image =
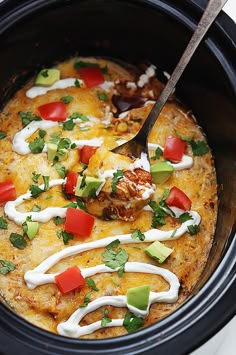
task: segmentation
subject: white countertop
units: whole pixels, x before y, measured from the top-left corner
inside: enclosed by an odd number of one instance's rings
[[[236,355],[236,315],[226,326],[209,341],[197,350],[192,353],[191,355]],[[223,9],[236,23],[236,0],[228,0]]]

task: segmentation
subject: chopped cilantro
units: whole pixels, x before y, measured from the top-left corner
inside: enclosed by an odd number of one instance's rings
[[[113,172],[112,186],[111,184],[112,190],[113,191],[111,192],[116,193],[116,189],[118,181],[124,177],[124,173],[123,170],[119,170],[119,168],[114,174]]]
[[[99,290],[96,285],[93,279],[88,277],[86,280],[86,284],[91,287],[93,287],[91,288],[95,291],[99,291]]]
[[[71,140],[68,138],[61,138],[58,143],[58,152],[62,149],[67,149],[69,148],[71,144]]]
[[[76,143],[72,143],[70,147],[71,149],[75,149],[77,147]]]
[[[137,330],[143,326],[144,325],[144,321],[142,317],[138,317],[133,314],[134,313],[128,312],[127,312],[124,319],[123,324],[123,325],[129,334]]]
[[[108,102],[109,100],[106,94],[102,92],[98,91],[97,92],[97,96],[99,100],[103,101]]]
[[[200,226],[198,225],[191,225],[187,227],[190,234],[190,235],[194,235],[198,233],[200,230]]]
[[[31,193],[31,196],[34,198],[36,198],[43,192],[45,191],[42,189],[37,185],[30,185],[30,188],[29,189]]]
[[[49,188],[49,176],[42,176],[44,183],[44,191],[47,191]]]
[[[42,174],[38,174],[34,171],[35,172],[32,172],[33,177],[32,178],[33,182],[38,183],[38,180],[41,175]]]
[[[61,218],[60,216],[56,216],[53,220],[53,222],[56,224],[54,225],[58,225],[61,224],[65,222],[65,218]]]
[[[0,131],[0,139],[2,139],[6,137],[7,135],[7,133],[2,131]]]
[[[60,177],[64,179],[66,175],[66,170],[65,166],[62,165],[58,163],[57,162],[54,166]]]
[[[74,235],[63,230],[58,230],[57,233],[57,235],[59,239],[62,238],[65,245],[67,245],[70,239],[74,240],[72,239],[74,239]]]
[[[170,234],[170,238],[173,238],[175,235],[177,231],[177,229],[174,229],[171,235]]]
[[[188,220],[193,219],[191,215],[187,212],[184,213],[179,216],[179,220],[182,224],[183,223]]]
[[[111,268],[112,269],[117,269],[118,267],[118,274],[120,277],[124,275],[125,269],[125,265],[128,260],[129,256],[127,252],[122,248],[115,250],[118,246],[120,244],[119,240],[115,240],[115,241],[109,244],[106,248],[102,255],[103,259],[103,261],[107,267]]]
[[[135,231],[131,234],[131,238],[135,238],[133,239],[137,238],[141,241],[144,241],[145,240],[145,236],[139,229],[135,229]]]
[[[23,250],[27,245],[27,243],[25,239],[24,240],[24,236],[17,233],[11,233],[9,238],[11,243],[13,244],[13,246],[19,249]]]
[[[159,147],[157,147],[155,151],[155,155],[150,158],[153,160],[158,160],[163,154],[163,150]]]
[[[49,76],[48,71],[48,69],[43,69],[45,70],[41,70],[40,74],[44,77],[48,77]]]
[[[40,138],[44,138],[47,132],[45,130],[41,130],[40,128],[39,132],[39,136]]]
[[[0,260],[0,274],[3,274],[4,275],[15,269],[15,264],[11,262],[4,260]]]
[[[30,151],[34,154],[38,154],[42,152],[44,148],[45,144],[45,141],[43,137],[36,137],[33,141],[29,142],[29,147]]]
[[[0,229],[6,229],[4,230],[8,229],[8,224],[7,220],[3,217],[0,217]]]
[[[84,299],[84,303],[79,306],[81,308],[87,307],[89,302],[90,302],[90,298],[92,294],[92,290],[90,291],[86,294],[85,293]]]
[[[154,201],[150,201],[149,205],[153,210],[154,214],[152,220],[152,227],[155,228],[158,226],[161,226],[166,224],[165,219],[168,215],[166,211],[158,203]]]
[[[209,148],[205,142],[203,141],[196,141],[192,140],[191,139],[190,144],[192,148],[193,154],[195,156],[201,156],[209,152],[210,149]]]
[[[104,311],[104,316],[102,318],[101,323],[102,327],[106,327],[107,325],[108,324],[112,322],[112,321],[113,320],[108,317],[109,313],[108,309],[106,308]]]
[[[62,132],[60,131],[56,132],[55,132],[50,135],[50,143],[57,144],[58,144],[58,143],[60,139],[59,137],[61,136]]]
[[[40,206],[35,204],[32,209],[33,212],[37,212],[41,211],[41,207]]]
[[[80,82],[77,78],[74,83],[75,86],[79,88],[81,87],[81,86]]]
[[[60,101],[65,102],[63,103],[68,104],[72,101],[73,101],[74,98],[73,97],[68,95],[69,96],[64,96],[60,98]]]
[[[38,121],[42,120],[41,117],[36,115],[32,114],[32,112],[27,112],[19,111],[18,113],[20,116],[22,121],[22,125],[25,126],[29,124],[30,122],[34,121]]]
[[[74,128],[75,124],[72,119],[70,119],[64,122],[63,123],[63,130],[72,131]]]
[[[76,119],[80,119],[82,121],[90,121],[88,117],[85,115],[78,112],[74,112],[73,114],[68,117],[68,118],[72,120]]]

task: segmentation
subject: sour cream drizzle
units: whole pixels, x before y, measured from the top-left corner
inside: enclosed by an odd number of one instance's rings
[[[44,95],[45,94],[49,91],[59,89],[67,89],[65,88],[76,86],[75,84],[76,80],[78,80],[82,88],[83,87],[85,86],[83,80],[77,79],[79,78],[75,78],[71,77],[73,78],[67,78],[56,81],[53,85],[47,87],[39,86],[34,86],[30,88],[30,89],[26,91],[26,95],[27,97],[32,99],[38,96]],[[104,90],[109,92],[110,88],[114,86],[114,82],[106,81],[102,84],[101,84],[97,86]]]
[[[59,127],[59,123],[57,122],[43,120],[41,121],[31,121],[28,125],[18,132],[15,135],[13,139],[12,150],[19,154],[24,155],[31,153],[29,146],[29,144],[26,140],[39,129],[46,130],[55,127]],[[76,140],[71,143],[76,143],[76,146],[80,148],[85,145],[96,146],[100,147],[103,142],[103,138],[101,136],[100,138],[96,138],[85,140]],[[87,115],[87,116],[91,122],[101,122],[98,118],[91,116]],[[75,123],[80,123],[82,122],[79,118],[72,121]],[[46,143],[42,152],[47,152],[47,145]]]
[[[169,291],[160,292],[150,292],[149,305],[146,311],[142,311],[127,304],[127,295],[115,296],[107,296],[101,297],[89,303],[87,307],[83,309],[79,309],[74,312],[66,322],[58,325],[58,333],[62,335],[74,337],[79,337],[86,334],[90,334],[96,330],[102,328],[101,322],[96,322],[82,327],[78,324],[86,314],[95,310],[104,305],[112,305],[118,307],[123,307],[127,306],[131,311],[140,316],[145,317],[149,312],[150,305],[155,302],[176,302],[178,295],[178,290],[180,285],[178,279],[175,274],[165,269],[148,264],[136,262],[126,262],[125,269],[126,272],[138,272],[155,274],[163,277],[170,285]],[[55,283],[55,276],[58,274],[45,274],[49,269],[61,260],[70,256],[76,255],[86,251],[105,247],[113,241],[118,239],[121,244],[136,243],[141,243],[141,241],[131,237],[131,234],[124,234],[122,235],[112,236],[98,240],[69,247],[58,252],[52,255],[45,260],[34,269],[26,272],[24,276],[26,284],[29,289],[33,289],[38,286],[48,283]],[[156,229],[151,229],[144,233],[145,239],[143,242],[163,241],[171,239],[177,239],[188,231],[188,226],[194,224],[199,224],[201,219],[199,214],[194,211],[189,211],[192,219],[185,222],[175,230],[164,231]],[[99,273],[112,272],[118,271],[115,269],[111,269],[103,264],[88,268],[80,270],[84,278],[89,277]],[[113,320],[108,326],[122,326],[123,319]]]

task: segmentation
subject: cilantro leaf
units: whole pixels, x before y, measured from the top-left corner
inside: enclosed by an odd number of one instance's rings
[[[59,239],[62,238],[65,245],[67,245],[70,239],[72,240],[74,239],[74,235],[63,230],[58,230],[57,233],[57,235]]]
[[[45,142],[44,138],[40,137],[36,137],[33,141],[29,142],[29,148],[33,154],[38,154],[42,152],[44,148],[45,144]]]
[[[57,144],[58,143],[60,139],[59,137],[61,136],[62,132],[60,131],[56,132],[55,132],[50,135],[50,137],[49,142],[55,144]]]
[[[86,294],[85,293],[84,299],[84,303],[79,306],[81,308],[87,307],[89,302],[90,302],[90,298],[92,294],[92,290],[90,291]]]
[[[47,132],[44,130],[40,129],[39,132],[39,136],[40,138],[44,138]]]
[[[6,137],[7,135],[7,133],[2,131],[0,131],[0,140]]]
[[[150,201],[149,205],[153,210],[154,214],[152,220],[152,227],[155,228],[158,226],[161,226],[166,224],[165,219],[168,215],[166,211],[156,202],[154,201]]]
[[[86,280],[86,284],[91,287],[93,287],[91,288],[95,291],[99,291],[99,290],[96,285],[93,279],[88,277]]]
[[[48,77],[49,76],[48,71],[48,69],[45,69],[41,70],[40,74],[44,77]]]
[[[193,219],[193,217],[187,212],[184,213],[179,216],[179,220],[182,224],[183,223],[188,220]]]
[[[113,174],[112,183],[111,188],[112,186],[112,192],[115,193],[116,193],[116,189],[118,181],[122,179],[124,177],[124,173],[123,170],[119,170],[119,169],[114,173]]]
[[[30,188],[29,189],[31,193],[31,196],[34,198],[36,198],[43,192],[45,191],[42,189],[37,185],[30,185]]]
[[[41,207],[40,206],[35,204],[32,209],[33,212],[37,212],[41,211]]]
[[[191,139],[190,144],[192,148],[192,151],[194,156],[201,156],[209,152],[210,149],[209,148],[205,142],[203,141],[199,141],[201,140],[197,141],[192,140]]]
[[[66,170],[65,166],[62,165],[58,163],[57,162],[54,166],[60,177],[64,179],[66,175]]]
[[[107,102],[109,101],[109,99],[105,93],[98,91],[97,92],[97,96],[99,100]]]
[[[129,334],[137,330],[143,326],[144,325],[144,321],[142,317],[138,317],[133,314],[134,313],[128,312],[127,312],[124,319],[123,324],[123,325]]]
[[[135,231],[131,234],[131,238],[135,238],[133,239],[137,238],[141,241],[144,241],[145,240],[145,236],[139,229],[135,229]]]
[[[22,125],[25,126],[29,124],[30,122],[35,121],[40,121],[42,120],[41,117],[36,115],[32,114],[32,112],[27,112],[19,111],[18,113],[20,116],[22,121]]]
[[[49,188],[49,176],[42,176],[44,183],[44,191],[47,191]]]
[[[190,234],[190,235],[194,235],[198,233],[200,230],[200,226],[198,225],[191,225],[187,227]]]
[[[113,320],[108,317],[109,313],[108,309],[106,308],[104,311],[104,316],[102,318],[101,323],[102,327],[106,327],[107,325],[108,324],[112,322],[112,321]]]
[[[70,119],[64,122],[63,123],[63,130],[72,131],[74,128],[75,124],[72,119]]]
[[[13,246],[19,249],[23,250],[27,245],[27,243],[23,236],[17,233],[11,233],[9,238],[11,243],[13,244]]]
[[[56,216],[53,220],[53,222],[56,224],[54,225],[58,225],[61,224],[65,222],[65,218],[61,218],[60,216]]]
[[[4,230],[8,229],[8,224],[7,220],[3,217],[0,217],[0,229],[6,229]]]
[[[157,147],[155,151],[155,155],[150,158],[153,160],[158,160],[163,154],[163,150],[159,147]]]
[[[105,251],[102,253],[103,261],[107,267],[112,268],[110,269],[115,269],[119,268],[118,271],[118,275],[121,276],[124,274],[125,270],[125,265],[128,260],[129,256],[127,252],[122,248],[115,250],[120,243],[120,241],[119,240],[115,240],[107,246]]]
[[[41,175],[42,174],[38,174],[34,171],[35,172],[32,172],[33,177],[32,178],[33,182],[38,183],[38,180]]]
[[[15,269],[15,264],[11,262],[4,260],[0,260],[0,274],[3,274],[4,275]]]
[[[81,88],[81,85],[79,80],[77,78],[74,83],[75,86],[79,88]]]
[[[72,120],[76,119],[80,119],[82,121],[90,121],[90,119],[85,115],[78,112],[74,112],[73,114],[68,117],[68,118]]]
[[[64,96],[60,98],[60,101],[65,102],[63,103],[68,104],[72,101],[73,101],[74,98],[72,96],[66,95],[68,96]]]

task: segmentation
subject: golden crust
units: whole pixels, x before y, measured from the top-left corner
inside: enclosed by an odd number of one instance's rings
[[[8,230],[0,229],[0,238],[1,242],[0,259],[11,261],[16,265],[15,271],[0,276],[0,292],[2,297],[13,310],[32,323],[49,331],[55,332],[58,323],[67,319],[84,301],[84,296],[90,289],[87,285],[81,289],[62,296],[55,284],[42,285],[31,291],[26,287],[23,277],[25,272],[34,268],[46,258],[54,253],[67,247],[57,236],[56,232],[62,226],[55,226],[52,220],[46,223],[41,223],[39,232],[23,251],[15,248],[8,240],[11,232],[22,233],[22,228],[8,219]],[[202,273],[212,244],[217,212],[216,177],[212,156],[210,152],[202,156],[194,158],[193,168],[186,170],[176,171],[165,184],[157,187],[155,195],[156,200],[162,196],[164,189],[176,186],[183,190],[192,201],[192,209],[198,212],[202,218],[200,232],[193,236],[187,233],[177,240],[170,240],[163,243],[173,249],[173,254],[161,265],[176,274],[181,282],[181,288],[178,301],[173,304],[158,303],[151,306],[151,311],[145,322],[146,327],[173,312],[189,294]],[[18,111],[30,111],[38,114],[37,107],[41,104],[58,100],[63,96],[70,95],[75,98],[67,107],[68,115],[78,112],[95,116],[102,119],[107,111],[108,104],[98,99],[96,89],[77,88],[73,87],[49,92],[45,95],[30,99],[25,96],[26,90],[32,86],[32,81],[16,94],[0,115],[0,131],[7,131],[7,137],[0,141],[0,182],[10,178],[14,182],[18,196],[26,192],[32,182],[32,172],[35,171],[43,175],[50,175],[51,180],[59,177],[55,169],[48,161],[45,153],[35,155],[31,154],[22,156],[12,151],[12,140],[16,132],[23,129]],[[149,141],[157,143],[163,146],[167,136],[174,134],[176,129],[184,137],[192,137],[196,140],[205,140],[204,136],[191,115],[178,104],[173,101],[166,104],[150,135]],[[104,295],[118,295],[126,294],[128,288],[150,283],[152,291],[168,290],[168,284],[160,276],[138,273],[125,273],[121,279],[115,274],[100,274],[93,277],[100,291],[92,293],[91,300]],[[131,111],[124,120],[129,123],[129,130],[121,135],[117,129],[118,121],[113,117],[110,129],[101,123],[96,123],[87,131],[81,131],[77,128],[72,131],[63,131],[62,136],[72,139],[87,139],[104,136],[104,147],[110,149],[116,146],[116,138],[128,139],[139,130],[142,123],[131,119],[138,117],[144,120],[151,108],[151,104]],[[142,211],[135,221],[103,221],[97,218],[92,234],[86,241],[101,239],[107,236],[128,233],[136,229],[143,231],[150,229],[152,216],[152,212]],[[76,264],[80,267],[89,267],[102,263],[102,249],[96,249],[63,260],[48,271],[59,272]],[[57,205],[62,206],[67,203],[58,188],[54,187],[48,192],[43,193],[35,200],[26,201],[19,209],[29,211],[35,203],[44,208]],[[100,60],[101,65],[108,65],[109,71],[105,76],[107,80],[134,80],[136,75],[108,61]],[[129,260],[150,263],[156,265],[156,262],[144,253],[147,243],[122,246],[129,253]],[[117,336],[127,333],[123,327],[103,328],[85,338],[100,338]],[[70,151],[70,157],[64,164],[67,170],[76,171],[81,169],[78,150]],[[59,65],[63,77],[79,77],[78,73],[73,69],[72,60]],[[104,308],[88,314],[81,323],[88,324],[103,317]],[[109,307],[109,317],[122,318],[128,309]],[[159,229],[171,229],[177,226],[176,221],[168,216],[166,225]],[[78,238],[70,241],[69,246],[85,242]],[[159,92],[160,84],[154,81],[155,92]],[[192,150],[187,146],[185,153],[191,156]],[[3,216],[3,206],[0,206],[0,216]],[[59,129],[51,128],[49,134]],[[110,101],[112,95],[107,93]],[[52,198],[46,199],[49,194]]]

